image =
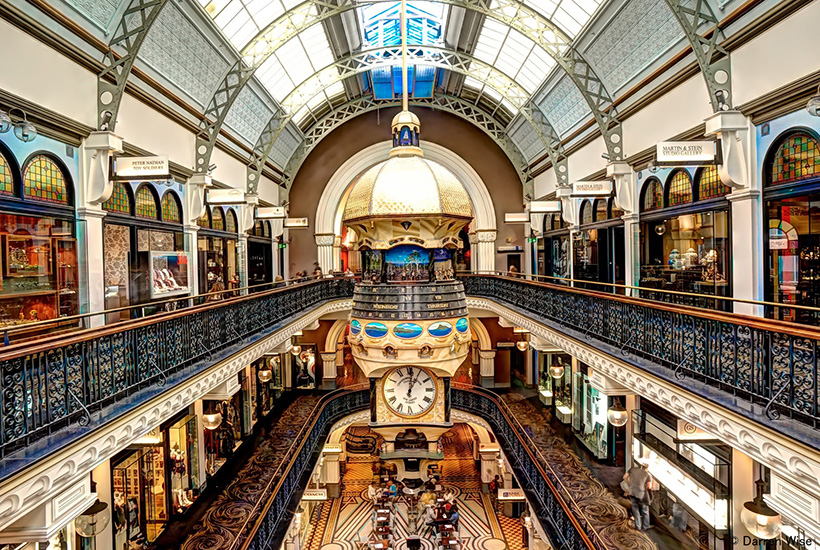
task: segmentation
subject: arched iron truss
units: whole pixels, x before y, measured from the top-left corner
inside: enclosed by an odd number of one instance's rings
[[[103,60],[104,68],[98,75],[98,90],[97,94],[98,106],[98,130],[114,131],[125,87],[133,65],[143,41],[167,0],[131,0],[128,6],[123,13],[116,31],[109,44],[109,49]],[[125,49],[124,55],[120,56],[113,51],[114,47]],[[113,78],[113,83],[108,80]]]
[[[508,136],[504,128],[493,116],[469,101],[450,95],[436,93],[432,99],[410,98],[411,105],[427,107],[453,114],[470,122],[485,132],[506,154],[518,173],[523,184],[527,179],[527,162],[517,145]],[[310,153],[325,136],[346,122],[364,113],[379,109],[400,106],[402,101],[375,101],[371,96],[364,96],[348,102],[328,112],[315,123],[305,134],[304,139],[286,164],[284,186],[289,189],[301,165]]]
[[[615,116],[611,97],[602,82],[580,52],[575,50],[568,35],[544,15],[519,0],[496,0],[491,8],[482,0],[434,0],[440,3],[461,7],[499,21],[518,31],[544,49],[566,73],[578,88],[588,104],[604,138],[610,158],[617,161],[622,158],[622,139],[621,127]],[[231,67],[208,104],[196,146],[196,169],[203,170],[207,167],[220,129],[228,112],[244,86],[258,69],[281,45],[311,26],[331,17],[373,2],[358,2],[354,0],[340,0],[337,5],[327,0],[310,0],[295,7],[272,22],[243,49],[242,59]]]
[[[296,113],[326,87],[352,76],[368,71],[377,66],[394,63],[401,58],[401,47],[389,47],[363,51],[346,56],[319,70],[293,90],[281,103],[282,109],[273,115],[261,133],[253,150],[251,162],[248,169],[247,192],[256,193],[266,159],[276,141]],[[536,120],[531,118],[533,113],[540,113],[537,107],[531,107],[529,94],[513,79],[493,66],[466,54],[443,48],[427,46],[409,46],[409,55],[415,62],[445,69],[474,78],[496,90],[509,101],[530,123],[539,135],[546,147],[557,158],[564,156],[556,133],[542,115]],[[554,141],[550,141],[550,135],[554,137]]]

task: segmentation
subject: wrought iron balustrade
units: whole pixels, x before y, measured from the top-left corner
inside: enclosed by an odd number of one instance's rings
[[[353,297],[353,279],[338,278],[317,280],[203,305],[175,312],[98,328],[83,330],[3,347],[0,360],[0,458],[15,450],[28,445],[75,421],[87,426],[93,413],[105,407],[127,401],[129,406],[135,406],[135,393],[154,384],[163,385],[170,375],[212,360],[214,356],[262,336],[285,321],[329,301]]]
[[[593,342],[604,344],[601,348],[650,361],[661,368],[671,381],[695,380],[731,398],[720,404],[731,406],[739,400],[759,406],[771,421],[785,415],[812,429],[820,427],[817,381],[820,329],[760,318],[704,310],[527,280],[487,275],[461,276],[468,297],[486,297],[558,330],[566,329]],[[780,429],[797,438],[817,437],[784,424]],[[749,407],[737,407],[749,417]],[[761,415],[751,415],[760,421],[768,420]]]

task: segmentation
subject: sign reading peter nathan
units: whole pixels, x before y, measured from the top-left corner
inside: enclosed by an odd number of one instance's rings
[[[138,179],[149,177],[156,179],[170,179],[169,159],[167,155],[162,156],[140,157],[116,157],[114,160],[114,174],[115,178],[121,180]]]
[[[698,165],[719,163],[719,149],[716,141],[706,140],[708,141],[675,141],[659,142],[656,147],[656,159],[659,164],[685,165],[690,164]]]

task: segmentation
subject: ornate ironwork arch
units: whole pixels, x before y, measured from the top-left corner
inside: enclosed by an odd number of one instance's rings
[[[254,148],[248,171],[248,193],[256,193],[259,179],[266,160],[274,144],[294,115],[318,93],[327,86],[400,58],[401,47],[374,49],[356,53],[340,59],[318,71],[294,89],[281,103],[283,109],[273,115],[261,133]],[[547,125],[552,135],[557,135],[542,114],[537,122],[529,116],[538,109],[530,106],[529,95],[516,81],[494,67],[469,55],[444,48],[424,46],[412,46],[409,51],[415,61],[470,76],[493,88],[513,104],[538,132]],[[558,157],[563,155],[563,149],[552,149],[560,146],[560,139],[552,143],[545,134],[539,134],[548,150]]]
[[[611,96],[583,55],[572,47],[571,40],[564,31],[541,13],[519,0],[496,0],[491,8],[481,0],[435,0],[435,1],[468,9],[504,23],[522,33],[549,53],[575,84],[587,102],[604,138],[611,160],[622,159],[621,127],[615,116]],[[308,0],[282,15],[265,28],[243,49],[242,58],[229,69],[210,101],[201,124],[202,130],[197,138],[196,169],[202,172],[207,166],[220,129],[228,112],[241,91],[256,71],[281,45],[307,28],[328,18],[364,4],[353,0],[340,0],[337,5],[330,0]]]
[[[118,115],[128,78],[141,46],[150,29],[167,0],[131,0],[127,8],[123,13],[116,31],[109,44],[109,49],[103,60],[104,68],[98,75],[98,91],[97,95],[98,107],[98,130],[114,131]],[[119,57],[114,51],[114,46],[125,49],[125,54]]]

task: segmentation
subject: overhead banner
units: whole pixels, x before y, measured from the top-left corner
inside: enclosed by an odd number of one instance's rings
[[[302,495],[302,501],[324,501],[328,500],[327,490],[324,487],[319,489],[305,489]]]
[[[561,212],[561,201],[531,201],[529,211],[531,214],[548,213],[557,213]]]
[[[522,501],[526,500],[525,492],[521,489],[512,489],[498,488],[498,501]]]
[[[228,188],[230,189],[207,189],[207,202],[210,204],[243,204],[245,201],[245,196],[244,192],[238,189]]]
[[[508,224],[530,224],[530,216],[528,212],[523,212],[521,213],[505,213],[504,221]]]
[[[286,219],[286,212],[285,207],[279,206],[274,206],[272,207],[257,207],[256,212],[256,219]]]
[[[115,157],[113,166],[114,178],[120,180],[127,180],[148,178],[157,179],[170,179],[169,159],[167,155],[162,156],[138,157]]]
[[[583,181],[573,182],[572,187],[572,197],[593,197],[610,196],[612,193],[612,180],[602,180],[600,181]]]
[[[719,149],[716,141],[707,140],[705,141],[673,141],[659,142],[656,146],[656,160],[658,164],[671,165],[687,165],[720,164]]]

